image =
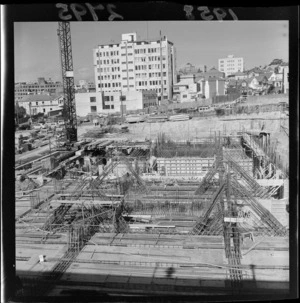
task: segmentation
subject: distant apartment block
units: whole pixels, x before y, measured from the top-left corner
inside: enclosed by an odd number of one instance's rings
[[[220,72],[224,72],[226,77],[229,75],[239,72],[243,72],[244,70],[244,59],[242,58],[236,58],[232,55],[230,55],[226,58],[223,58],[218,60],[218,68]]]
[[[100,92],[79,93],[75,94],[76,109],[78,116],[85,116],[91,114],[102,114],[121,113],[125,114],[129,111],[133,111],[141,109],[146,110],[150,107],[153,107],[157,105],[157,93],[153,90],[146,90],[142,91],[126,91],[122,92],[118,91],[112,92],[107,92],[104,94]]]
[[[53,82],[50,78],[49,80],[45,80],[45,78],[41,77],[40,79],[39,77],[37,82],[23,82],[15,83],[15,101],[20,101],[23,97],[28,95],[43,94],[57,94],[62,92],[63,90],[63,86],[61,82]]]
[[[100,45],[93,50],[95,78],[96,92],[106,93],[109,92],[116,92],[153,90],[157,93],[159,101],[163,91],[163,99],[172,99],[172,89],[173,85],[176,81],[176,59],[175,48],[172,42],[168,41],[166,37],[153,41],[138,41],[136,32],[127,34],[122,34],[122,39],[120,43],[114,44]]]

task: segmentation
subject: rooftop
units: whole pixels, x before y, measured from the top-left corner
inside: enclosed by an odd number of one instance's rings
[[[62,95],[52,95],[38,94],[36,95],[28,95],[24,96],[21,100],[21,102],[26,102],[43,101],[51,101],[56,99],[60,97],[62,97]]]

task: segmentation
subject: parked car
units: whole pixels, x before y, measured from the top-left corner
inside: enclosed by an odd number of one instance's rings
[[[51,123],[47,123],[48,128],[52,130],[53,130],[57,129],[55,128],[58,127],[58,123],[53,122]]]
[[[26,123],[22,123],[24,124],[20,124],[18,128],[20,129],[18,130],[30,130],[31,126],[30,128],[30,124]]]
[[[39,123],[34,123],[31,125],[32,129],[37,130],[41,130],[42,128],[46,128],[45,127],[43,124]]]
[[[209,106],[200,106],[202,107],[198,107],[198,111],[201,112],[206,112],[212,110]]]

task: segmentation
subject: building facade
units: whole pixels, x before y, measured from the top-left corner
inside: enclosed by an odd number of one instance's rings
[[[45,78],[41,77],[40,79],[39,77],[37,82],[23,82],[15,83],[15,101],[20,101],[23,97],[28,95],[43,94],[58,94],[62,92],[63,92],[63,86],[61,82],[55,82],[50,79],[49,80],[45,80]]]
[[[218,67],[219,71],[224,72],[226,77],[229,75],[239,72],[239,71],[242,72],[244,71],[244,62],[243,58],[235,58],[233,55],[229,55],[227,58],[223,58],[218,60]]]
[[[96,92],[120,92],[133,91],[154,90],[157,94],[160,101],[163,92],[163,99],[172,99],[172,87],[175,82],[176,72],[176,57],[175,48],[172,42],[168,41],[166,37],[156,41],[137,41],[137,36],[135,32],[129,34],[122,34],[122,38],[121,42],[117,44],[99,45],[93,52]]]
[[[201,79],[197,82],[200,84],[200,90],[198,93],[198,97],[205,97],[205,99],[211,98],[222,95],[225,95],[225,80],[224,78],[212,77],[206,77]]]
[[[195,81],[195,75],[189,74],[185,75],[181,74],[179,79],[180,81],[173,86],[173,100],[180,103],[183,102],[191,101],[195,101],[197,96],[197,92],[201,91],[200,90],[200,84]]]
[[[50,111],[54,111],[61,110],[63,107],[63,96],[61,95],[46,95],[39,94],[35,95],[30,95],[24,96],[21,100],[17,102],[20,107],[24,107],[26,111],[27,114],[31,115],[35,115],[39,113],[43,113],[44,115],[48,115]]]
[[[285,66],[283,69],[282,74],[283,72],[283,92],[285,93],[289,93],[289,66]]]
[[[81,93],[75,94],[76,109],[77,115],[82,116],[86,116],[90,114],[102,114],[121,113],[125,114],[129,111],[133,111],[142,109],[146,111],[149,107],[157,105],[157,95],[154,90],[150,91],[143,90],[145,91],[126,91],[122,92],[118,91],[101,93],[102,92],[97,92]]]

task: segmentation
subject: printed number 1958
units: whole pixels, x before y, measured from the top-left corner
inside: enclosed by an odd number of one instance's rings
[[[214,18],[214,14],[218,21],[219,20],[223,20],[227,15],[226,11],[224,9],[220,8],[214,8],[213,10],[213,14],[212,14],[207,6],[200,6],[196,9],[202,13],[200,15],[203,20],[213,20]],[[185,13],[186,11],[186,15],[187,19],[194,20],[195,18],[194,14],[192,12],[194,9],[194,7],[190,5],[185,5],[184,8]],[[230,9],[228,9],[228,11],[233,20],[238,20],[238,19],[234,12]]]

